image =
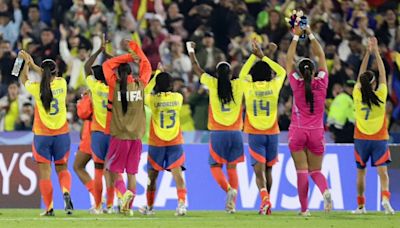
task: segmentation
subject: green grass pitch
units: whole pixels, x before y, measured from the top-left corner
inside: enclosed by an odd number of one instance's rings
[[[347,212],[333,212],[326,214],[323,212],[311,212],[312,216],[307,218],[298,216],[295,211],[285,212],[273,211],[273,214],[269,216],[260,216],[254,211],[241,211],[234,214],[227,214],[222,211],[188,211],[187,216],[181,217],[175,217],[173,211],[157,211],[155,216],[144,216],[135,211],[134,217],[129,217],[122,215],[99,215],[97,216],[89,215],[87,211],[75,211],[73,216],[66,216],[63,211],[56,211],[56,217],[39,217],[40,210],[8,209],[0,209],[0,227],[23,227],[30,228],[41,227],[61,228],[66,227],[70,228],[103,227],[112,227],[110,228],[122,227],[126,228],[133,227],[200,227],[204,228],[209,227],[240,227],[244,228],[261,227],[303,227],[308,228],[319,227],[334,227],[365,228],[369,227],[382,228],[387,227],[400,228],[400,215],[384,215],[383,212],[372,212],[365,215],[353,215]]]

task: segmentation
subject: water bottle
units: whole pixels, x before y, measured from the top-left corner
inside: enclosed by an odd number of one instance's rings
[[[17,57],[14,64],[11,74],[16,77],[18,77],[23,63],[25,61],[22,58],[18,57]]]

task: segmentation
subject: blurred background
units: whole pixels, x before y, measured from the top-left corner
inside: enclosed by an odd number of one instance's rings
[[[285,18],[290,17],[293,9],[302,9],[308,17],[310,25],[316,36],[323,46],[326,54],[330,77],[326,106],[325,120],[328,142],[352,142],[354,117],[352,113],[351,90],[357,77],[368,36],[374,36],[378,38],[380,50],[384,60],[389,86],[389,93],[387,105],[387,114],[392,143],[400,141],[400,2],[395,0],[203,0],[5,0],[0,0],[0,131],[30,131],[32,127],[34,110],[32,99],[11,72],[18,50],[27,50],[38,64],[46,58],[54,59],[58,64],[61,76],[67,79],[69,88],[68,105],[68,120],[73,131],[80,131],[81,123],[76,114],[76,102],[86,88],[83,66],[90,54],[99,48],[103,33],[110,42],[107,48],[108,52],[114,55],[126,53],[127,48],[124,44],[123,39],[133,39],[140,44],[155,70],[158,62],[162,62],[165,67],[175,78],[174,90],[183,94],[185,104],[182,113],[182,127],[189,141],[207,142],[207,136],[201,132],[207,131],[208,105],[208,90],[198,83],[199,76],[192,73],[192,67],[184,46],[184,41],[191,40],[197,43],[197,56],[201,67],[212,74],[217,63],[222,60],[230,61],[234,69],[234,75],[238,75],[242,65],[251,53],[251,40],[255,39],[261,42],[266,55],[285,66],[286,53],[292,37],[289,25]],[[281,92],[279,106],[279,126],[282,131],[288,130],[291,116],[292,93],[287,80]],[[301,41],[297,53],[303,56],[311,56],[308,41]],[[269,42],[279,45],[277,51],[270,51]],[[370,69],[377,72],[377,66],[371,63]],[[38,80],[38,76],[30,73],[31,80]],[[281,136],[281,142],[286,142],[284,131]],[[97,61],[100,65],[103,57]]]

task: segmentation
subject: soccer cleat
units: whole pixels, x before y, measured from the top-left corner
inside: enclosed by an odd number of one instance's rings
[[[130,213],[131,209],[130,211],[129,205],[134,196],[134,195],[131,191],[127,190],[124,195],[123,194],[121,205],[122,203],[121,208],[121,213],[126,213],[124,214]]]
[[[382,200],[382,205],[385,210],[385,214],[387,214],[394,215],[395,213],[395,212],[390,203],[389,200],[385,199]]]
[[[63,198],[64,198],[64,202],[65,210],[67,215],[72,215],[73,210],[73,208],[74,210],[73,205],[70,194],[68,192],[64,193]]]
[[[259,214],[262,215],[269,215],[271,214],[271,210],[272,206],[269,200],[263,200],[263,201],[260,207]]]
[[[310,214],[309,210],[307,210],[303,212],[299,212],[298,215],[301,216],[306,217],[310,217],[311,216],[311,212]]]
[[[103,210],[100,208],[93,207],[89,209],[89,213],[93,215],[98,215],[103,214]]]
[[[110,207],[103,209],[103,213],[106,214],[113,214],[114,212],[114,211],[113,207]]]
[[[146,206],[144,206],[138,209],[138,211],[143,215],[147,215],[151,216],[149,215],[154,215],[155,213],[154,209],[152,207]]]
[[[186,215],[187,211],[186,207],[184,202],[179,202],[178,204],[178,208],[177,206],[175,216],[182,216]]]
[[[118,198],[117,205],[117,213],[123,213],[121,212],[122,206],[122,202],[121,198]]]
[[[228,213],[232,213],[231,214],[236,212],[235,209],[235,202],[237,194],[237,190],[236,190],[232,188],[227,192],[226,210]]]
[[[352,214],[366,214],[367,212],[365,206],[359,206],[356,210],[352,211]]]
[[[324,208],[325,212],[330,212],[332,209],[332,198],[330,193],[329,190],[326,190],[323,195],[324,201]]]
[[[40,216],[55,216],[55,214],[53,208],[50,209],[41,213]]]

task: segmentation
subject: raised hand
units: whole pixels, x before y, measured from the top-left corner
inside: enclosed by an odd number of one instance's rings
[[[257,57],[261,59],[262,57],[263,59],[264,55],[262,51],[258,42],[254,39],[252,42],[252,53],[257,56]]]
[[[68,35],[68,31],[67,30],[64,26],[64,25],[61,24],[59,27],[59,29],[62,39],[66,39]]]
[[[370,52],[372,52],[379,53],[378,42],[376,38],[377,37],[373,37],[369,38],[369,43],[368,41],[369,47]]]
[[[301,26],[295,26],[294,29],[294,34],[300,36],[302,35],[304,31],[299,27]]]

